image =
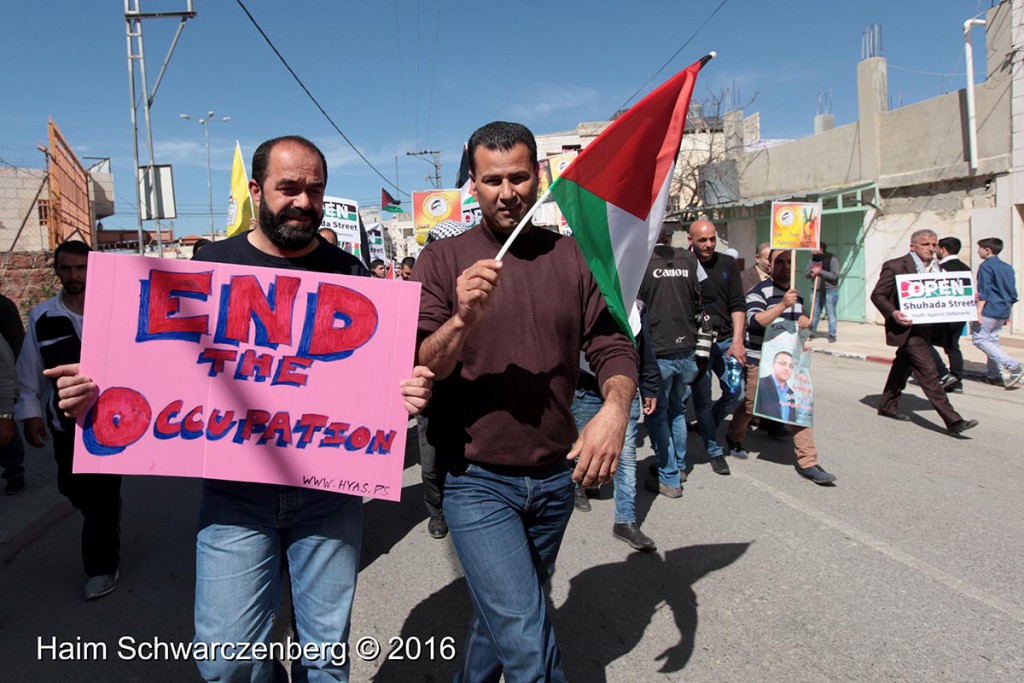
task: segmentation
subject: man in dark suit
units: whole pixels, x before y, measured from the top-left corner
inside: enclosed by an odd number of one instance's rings
[[[793,403],[794,391],[788,384],[793,368],[793,361],[792,354],[782,351],[775,354],[772,364],[772,374],[761,378],[758,383],[758,388],[754,413],[785,422],[793,421],[795,412]]]
[[[965,322],[954,322],[944,324],[946,337],[942,340],[933,340],[945,350],[949,363],[948,368],[934,346],[930,349],[940,377],[940,383],[947,392],[962,393],[963,357],[959,344],[964,328]],[[962,244],[960,240],[954,237],[945,237],[938,240],[938,264],[941,270],[949,272],[970,272],[972,268],[958,258]]]
[[[754,265],[740,272],[742,288],[745,294],[755,285],[767,279],[771,279],[769,256],[771,250],[769,242],[764,242],[758,245],[754,260]]]
[[[936,234],[930,230],[918,230],[911,235],[910,251],[907,255],[885,262],[882,267],[880,277],[871,295],[871,301],[885,318],[886,340],[888,345],[898,347],[878,408],[878,415],[901,421],[910,419],[897,411],[898,403],[909,376],[912,372],[932,405],[943,420],[949,433],[956,435],[977,425],[977,420],[965,420],[954,410],[939,381],[939,375],[930,350],[933,343],[943,343],[944,331],[940,325],[913,324],[912,318],[899,309],[896,281],[896,275],[928,272],[935,269]]]

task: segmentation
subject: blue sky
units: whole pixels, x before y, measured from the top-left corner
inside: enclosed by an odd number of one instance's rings
[[[374,2],[243,0],[254,17],[341,129],[391,182],[397,180],[403,191],[426,189],[431,166],[404,153],[424,149],[441,150],[445,186],[453,185],[463,142],[476,127],[494,119],[521,120],[538,134],[574,128],[578,122],[607,119],[673,55],[722,0],[678,0],[503,3],[455,0],[382,0]],[[762,137],[797,138],[812,133],[818,92],[831,89],[837,126],[856,119],[855,73],[865,24],[881,23],[892,102],[909,104],[964,86],[962,22],[991,6],[991,0],[729,0],[643,93],[712,49],[719,54],[701,74],[696,99],[736,85],[746,112],[761,111]],[[377,203],[382,180],[355,155],[289,75],[234,0],[195,0],[196,17],[187,23],[152,108],[156,162],[173,164],[179,217],[174,226],[179,236],[209,230],[206,161],[201,125],[180,119],[178,114],[231,116],[232,122],[210,124],[215,225],[224,228],[233,142],[240,141],[247,164],[258,142],[292,132],[311,138],[322,147],[330,163],[329,194]],[[122,0],[38,0],[4,4],[0,41],[5,48],[4,83],[5,105],[0,112],[0,163],[41,168],[45,163],[35,144],[45,141],[47,117],[52,116],[81,157],[112,157],[118,214],[103,221],[107,228],[135,229],[125,25]],[[151,86],[165,55],[178,20],[150,19],[143,23]],[[143,11],[184,9],[186,0],[142,0]],[[984,79],[983,30],[975,30],[975,71]]]

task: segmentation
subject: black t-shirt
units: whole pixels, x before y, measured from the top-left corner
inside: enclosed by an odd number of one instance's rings
[[[695,347],[697,330],[695,319],[700,309],[698,266],[696,257],[689,251],[664,245],[657,245],[654,249],[637,296],[646,306],[656,358],[668,359],[678,358]]]
[[[723,339],[733,333],[731,312],[745,312],[746,306],[739,268],[734,258],[725,254],[715,252],[707,262],[700,262],[708,277],[702,284],[702,289],[711,288],[714,292],[714,296],[705,296],[704,301],[705,312],[712,317],[712,321],[719,334],[719,339]]]
[[[317,236],[318,246],[311,253],[295,258],[286,258],[274,256],[261,251],[249,242],[247,233],[243,233],[230,238],[204,246],[192,259],[198,261],[244,265],[360,276],[368,276],[369,272],[356,257]]]

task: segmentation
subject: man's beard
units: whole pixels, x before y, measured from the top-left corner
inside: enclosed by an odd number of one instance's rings
[[[284,250],[292,251],[307,246],[314,238],[320,227],[322,216],[311,209],[305,210],[293,207],[287,208],[277,214],[273,213],[266,204],[261,202],[259,207],[258,218],[259,227],[271,242],[276,246]],[[306,217],[310,220],[307,226],[293,225],[288,225],[287,221]]]

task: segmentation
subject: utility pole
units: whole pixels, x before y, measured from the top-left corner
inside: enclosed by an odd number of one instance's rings
[[[186,10],[181,12],[164,12],[142,13],[140,0],[125,0],[126,35],[131,105],[131,119],[133,135],[133,154],[136,176],[135,180],[138,211],[137,221],[138,227],[139,253],[143,254],[145,249],[142,211],[143,203],[141,184],[138,177],[139,167],[139,155],[137,110],[140,102],[143,106],[149,157],[149,172],[150,188],[147,204],[154,215],[156,211],[156,180],[150,109],[175,47],[187,20],[196,16],[193,6],[193,0],[186,0]],[[178,18],[180,22],[151,93],[148,86],[141,21],[146,18]],[[142,97],[137,99],[136,88],[136,60],[141,77]],[[157,220],[157,243],[160,257],[164,256],[160,224]]]
[[[422,159],[427,163],[432,164],[434,168],[434,176],[428,175],[424,176],[425,180],[432,183],[434,189],[442,189],[440,151],[433,151],[425,150],[417,152],[407,152],[406,155],[421,158],[428,156],[432,156],[432,162],[426,159]]]

